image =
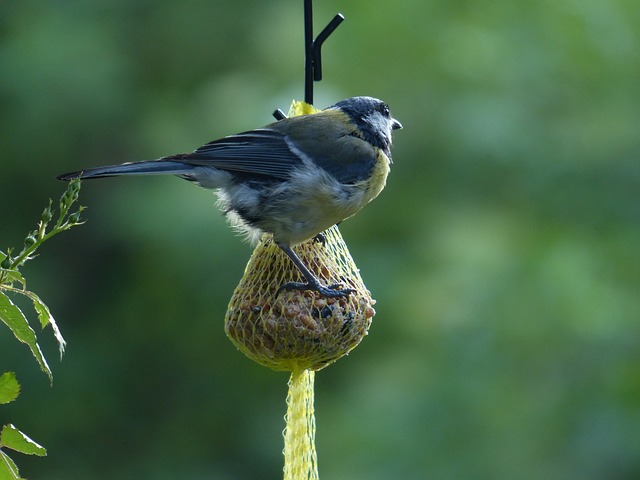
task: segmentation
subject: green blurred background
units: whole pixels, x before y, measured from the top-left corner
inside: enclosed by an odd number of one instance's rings
[[[383,98],[406,127],[395,134],[394,163],[387,188],[380,198],[340,228],[378,304],[370,335],[346,358],[316,375],[317,444],[321,479],[636,479],[640,477],[640,15],[636,0],[505,1],[398,0],[391,2],[316,0],[316,33],[340,10],[347,18],[324,46],[324,80],[315,87],[318,108],[357,94]],[[49,331],[40,335],[56,379],[52,390],[25,347],[17,343],[6,328],[0,329],[0,371],[15,370],[24,388],[18,402],[0,408],[0,423],[12,422],[50,450],[46,459],[15,456],[24,476],[35,479],[280,479],[287,375],[255,365],[234,349],[222,330],[226,305],[252,251],[226,225],[211,193],[174,178],[125,178],[84,183],[81,194],[88,223],[49,242],[24,270],[32,288],[49,304],[68,341],[68,351],[61,365]],[[272,122],[271,112],[303,96],[302,0],[68,1],[36,2],[25,0],[0,4],[0,248],[20,244],[50,197],[57,199],[66,187],[54,178],[65,171],[189,151],[209,140]]]

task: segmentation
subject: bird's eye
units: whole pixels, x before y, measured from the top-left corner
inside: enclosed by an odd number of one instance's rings
[[[390,116],[390,110],[388,106],[387,105],[383,105],[382,109],[382,113],[385,117],[389,118]]]

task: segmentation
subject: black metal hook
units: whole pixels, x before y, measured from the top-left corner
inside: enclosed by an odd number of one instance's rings
[[[313,43],[313,63],[314,81],[319,81],[322,79],[321,56],[321,47],[324,42],[329,36],[342,22],[345,18],[342,14],[338,13],[316,38]]]
[[[321,49],[323,44],[335,29],[343,22],[345,18],[342,14],[338,13],[334,17],[320,33],[314,41],[313,36],[313,29],[312,0],[304,0],[304,29],[305,51],[305,90],[304,99],[307,104],[313,104],[313,82],[322,80],[322,64]],[[280,120],[286,117],[284,113],[278,109],[272,114],[276,119]]]
[[[287,118],[286,114],[280,109],[276,109],[272,114],[275,119],[279,121],[284,119]]]
[[[304,0],[304,7],[305,50],[305,102],[309,104],[313,104],[313,82],[322,80],[322,64],[321,49],[324,42],[344,20],[344,16],[338,13],[313,41],[313,29],[312,0]]]

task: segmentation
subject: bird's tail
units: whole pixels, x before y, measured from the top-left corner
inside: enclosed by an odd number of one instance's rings
[[[86,179],[99,178],[128,175],[187,175],[193,170],[193,166],[182,162],[170,160],[150,160],[123,164],[91,168],[63,174],[56,178],[66,181],[76,178]]]

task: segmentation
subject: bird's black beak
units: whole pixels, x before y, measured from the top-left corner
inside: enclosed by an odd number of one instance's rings
[[[402,124],[397,120],[395,119],[391,119],[391,124],[392,130],[401,129],[403,128]]]

